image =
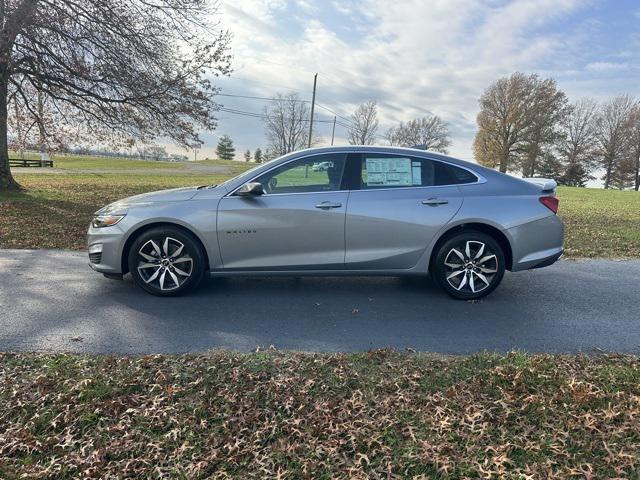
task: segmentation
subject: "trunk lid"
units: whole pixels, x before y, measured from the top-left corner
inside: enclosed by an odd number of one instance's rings
[[[523,180],[536,185],[539,186],[544,193],[554,193],[557,186],[557,182],[553,179],[541,178],[533,177],[535,178],[523,178]]]

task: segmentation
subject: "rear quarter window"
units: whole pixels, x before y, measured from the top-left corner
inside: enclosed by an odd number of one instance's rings
[[[473,183],[477,182],[478,178],[468,170],[451,165],[439,162],[436,161],[434,185],[453,185]]]

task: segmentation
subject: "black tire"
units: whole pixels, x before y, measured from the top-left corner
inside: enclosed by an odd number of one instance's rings
[[[206,270],[205,259],[201,244],[193,235],[174,227],[157,227],[143,232],[134,240],[129,251],[128,258],[129,269],[136,284],[151,294],[158,296],[178,296],[196,288],[201,282]]]
[[[440,286],[451,296],[457,299],[470,300],[482,298],[491,293],[500,283],[505,273],[505,255],[499,244],[490,236],[481,232],[468,230],[454,235],[447,239],[439,248],[436,254],[432,271],[433,276]],[[469,249],[467,253],[467,244]]]

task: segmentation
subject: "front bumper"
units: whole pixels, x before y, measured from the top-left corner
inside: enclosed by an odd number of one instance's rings
[[[90,226],[87,235],[87,242],[89,254],[89,266],[96,271],[107,274],[117,275],[122,274],[122,262],[121,264],[124,233],[119,224],[111,227],[97,228]]]

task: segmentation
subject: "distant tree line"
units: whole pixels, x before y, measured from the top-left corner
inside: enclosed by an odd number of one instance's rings
[[[474,144],[475,157],[479,163],[507,172],[517,172],[527,177],[540,176],[555,178],[562,185],[585,186],[587,182],[594,179],[596,171],[603,171],[604,188],[634,188],[638,190],[640,186],[640,101],[628,95],[620,95],[600,103],[587,97],[571,103],[552,78],[543,79],[534,74],[515,73],[491,84],[480,98],[480,111],[477,118],[478,128]]]
[[[235,148],[233,140],[229,135],[225,134],[219,138],[216,148],[216,155],[218,159],[227,160],[235,160]],[[262,163],[264,160],[264,155],[260,147],[255,149],[253,156],[249,148],[244,152],[243,156],[244,162],[249,162]]]
[[[383,136],[378,135],[379,123],[376,102],[370,101],[358,106],[348,120],[347,140],[350,145],[373,145],[379,137],[391,145],[409,147],[418,147],[446,154],[451,142],[448,124],[436,115],[429,115],[404,122],[400,121],[397,126],[389,128]],[[310,143],[308,125],[310,114],[308,105],[295,93],[285,95],[280,93],[264,110],[263,115],[266,136],[269,146],[264,156],[268,159],[282,155],[319,143],[320,140],[313,131]]]

